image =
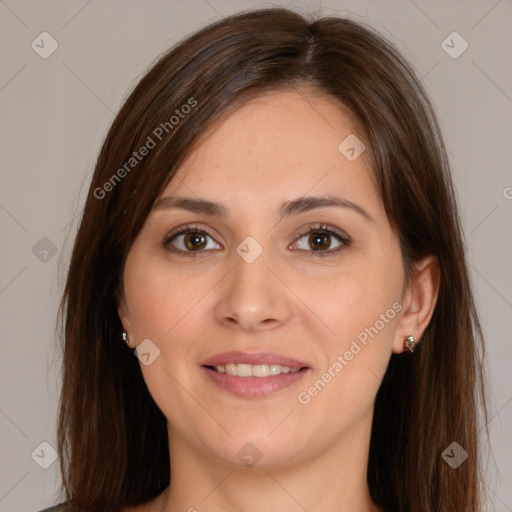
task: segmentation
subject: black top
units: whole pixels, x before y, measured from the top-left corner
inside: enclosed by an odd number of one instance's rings
[[[50,507],[39,511],[40,512],[83,512],[83,510],[78,508],[74,506],[68,501]]]
[[[63,502],[63,503],[56,505],[53,506],[40,511],[41,512],[80,512],[79,510],[74,507],[68,502]]]

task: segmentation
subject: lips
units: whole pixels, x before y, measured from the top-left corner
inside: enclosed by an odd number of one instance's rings
[[[232,351],[214,356],[202,362],[200,366],[208,367],[224,366],[228,364],[266,365],[278,365],[298,370],[310,367],[305,363],[294,359],[274,352],[264,352],[252,353],[248,352]]]
[[[263,398],[298,384],[311,370],[308,364],[274,352],[245,352],[235,351],[219,354],[206,360],[201,363],[202,372],[223,391],[238,397],[249,399]]]

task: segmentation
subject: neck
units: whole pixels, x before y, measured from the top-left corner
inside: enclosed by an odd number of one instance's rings
[[[380,512],[371,499],[366,480],[371,419],[370,414],[362,424],[355,425],[343,438],[328,444],[322,452],[305,456],[297,455],[286,464],[272,465],[257,464],[251,468],[235,465],[209,456],[178,433],[169,429],[169,446],[174,447],[171,451],[171,468],[180,468],[171,473],[171,485],[161,496],[159,511],[166,512],[184,511],[197,512],[206,509],[210,512],[233,512],[243,510],[256,510],[260,512],[282,511],[335,512]]]

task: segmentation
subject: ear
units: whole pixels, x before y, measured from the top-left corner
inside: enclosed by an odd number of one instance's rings
[[[128,308],[128,307],[124,293],[121,289],[116,295],[117,307],[119,317],[123,326],[124,331],[126,331],[128,336],[128,340],[132,339],[132,330]],[[127,346],[130,346],[130,341],[129,341]]]
[[[408,336],[413,335],[417,343],[421,338],[430,321],[436,305],[439,290],[440,280],[440,276],[438,260],[435,256],[429,256],[414,265],[413,271],[402,302],[403,309],[402,315],[397,324],[393,345],[392,352],[397,354],[404,352],[404,341]]]

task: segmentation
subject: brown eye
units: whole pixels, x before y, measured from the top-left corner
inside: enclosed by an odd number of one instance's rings
[[[331,236],[324,233],[314,233],[309,236],[308,242],[314,250],[329,250],[331,243]]]
[[[194,227],[187,226],[177,232],[169,235],[163,240],[163,247],[172,252],[184,254],[190,254],[195,253],[200,254],[208,250],[221,248],[221,246],[214,241],[212,236],[207,232],[205,230]]]
[[[303,251],[308,252],[310,256],[323,256],[334,255],[350,245],[350,239],[346,236],[326,226],[317,226],[302,233],[297,240],[291,245],[294,250],[299,249]]]
[[[206,237],[201,233],[198,232],[188,233],[188,234],[184,235],[184,239],[183,239],[185,247],[189,250],[194,251],[194,250],[203,249],[206,244]]]

